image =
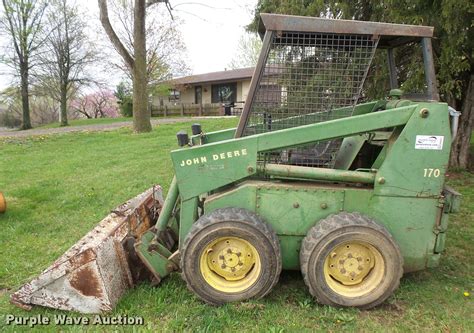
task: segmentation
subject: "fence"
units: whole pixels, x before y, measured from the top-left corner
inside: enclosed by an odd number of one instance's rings
[[[152,117],[163,117],[184,116],[182,117],[191,116],[221,116],[225,115],[225,110],[221,103],[214,103],[210,104],[188,104],[166,105],[161,106],[153,105],[151,107],[151,113]],[[231,115],[240,115],[242,108],[238,103],[235,107],[231,108]]]
[[[179,104],[177,105],[168,105],[160,106],[152,105],[151,109],[151,113],[153,117],[158,117],[187,116],[216,116],[223,115],[223,110],[221,104]]]

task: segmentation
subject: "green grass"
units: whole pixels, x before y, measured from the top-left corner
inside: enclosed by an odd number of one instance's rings
[[[169,151],[176,148],[175,133],[181,129],[189,129],[191,122],[158,126],[149,134],[135,135],[127,128],[106,132],[91,132],[0,140],[0,190],[6,194],[9,209],[0,219],[0,330],[23,330],[27,327],[5,326],[5,314],[12,314],[25,316],[42,315],[52,317],[65,312],[38,307],[29,312],[17,308],[9,304],[9,295],[22,284],[35,277],[103,218],[112,208],[156,183],[167,189],[172,173]],[[205,305],[189,292],[178,274],[173,274],[156,288],[144,283],[129,291],[110,315],[144,316],[144,329],[175,331],[248,331],[281,332],[327,330],[370,331],[474,331],[474,246],[472,239],[474,232],[474,182],[472,173],[455,173],[450,176],[448,182],[463,194],[462,211],[451,218],[446,251],[438,268],[404,276],[399,289],[385,304],[373,310],[341,309],[318,305],[310,296],[298,272],[284,272],[273,292],[264,299],[216,307]],[[206,132],[236,125],[236,119],[214,119],[201,122]],[[78,326],[38,326],[39,329],[79,331],[85,328]],[[108,326],[89,326],[89,330],[106,331]],[[117,331],[130,331],[130,327],[116,326]],[[472,294],[468,297],[463,295],[465,291]]]
[[[103,118],[81,119],[71,120],[68,122],[70,127],[71,126],[75,126],[94,125],[100,124],[101,125],[119,122],[123,122],[127,121],[131,122],[133,118],[127,117],[119,117],[115,118]],[[56,123],[52,123],[36,127],[34,127],[40,129],[49,128],[59,128],[61,127],[59,122],[54,122]]]

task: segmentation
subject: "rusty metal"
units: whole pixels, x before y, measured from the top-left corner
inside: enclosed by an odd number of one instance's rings
[[[274,32],[270,32],[266,33],[263,39],[262,47],[257,64],[256,65],[249,88],[248,94],[237,129],[235,133],[235,137],[238,138],[242,136],[245,128],[247,124],[249,118],[250,108],[253,103],[253,99],[263,73],[270,49],[270,45],[272,38]]]
[[[317,26],[312,28],[311,32],[298,30],[299,26],[289,26],[283,31],[274,31],[270,25],[265,35],[264,44],[241,119],[235,137],[246,136],[337,119],[351,116],[359,97],[379,40],[377,36],[362,34],[343,34],[329,33]],[[330,168],[334,166],[335,157],[342,140],[330,140],[330,141],[276,151],[262,153],[259,159],[259,163],[272,163]],[[278,15],[275,20],[282,19]]]
[[[388,48],[387,51],[387,61],[388,61],[390,88],[392,89],[396,89],[399,87],[398,82],[395,60],[393,52],[393,48]]]
[[[427,92],[430,99],[434,101],[439,101],[439,96],[437,87],[436,82],[436,77],[434,65],[433,60],[433,53],[431,39],[429,38],[423,38],[421,42],[423,54],[425,74],[425,78],[427,86]]]
[[[35,279],[24,285],[11,296],[11,303],[28,310],[33,304],[64,310],[70,310],[85,313],[98,313],[112,310],[115,305],[126,290],[130,288],[139,280],[149,277],[149,273],[137,259],[132,246],[129,245],[130,240],[138,239],[155,224],[163,202],[161,187],[155,186],[116,208],[95,227]]]
[[[379,35],[387,37],[382,39],[389,39],[388,37],[394,37],[403,36],[420,38],[433,36],[433,27],[425,26],[385,23],[364,21],[348,20],[339,20],[311,17],[294,16],[275,14],[271,14],[261,13],[261,20],[262,24],[259,28],[260,33],[270,30],[275,31],[283,31],[318,32],[326,33],[347,34]]]
[[[0,192],[0,213],[4,213],[6,210],[7,206],[5,198],[2,192]]]

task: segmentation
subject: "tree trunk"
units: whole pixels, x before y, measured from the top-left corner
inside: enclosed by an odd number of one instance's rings
[[[146,4],[145,0],[135,0],[134,13],[134,54],[133,79],[133,121],[134,131],[138,133],[143,132],[148,132],[152,130],[150,119],[151,116],[148,107],[147,80],[146,48],[145,20],[146,12],[145,14]]]
[[[61,84],[60,89],[60,126],[68,126],[67,111],[67,87],[65,84]]]
[[[453,143],[452,148],[450,162],[450,167],[455,168],[468,169],[470,165],[470,140],[474,125],[474,74],[471,73],[468,86],[461,108],[461,113],[457,136]]]
[[[32,128],[31,123],[30,117],[29,98],[29,86],[28,67],[28,63],[20,63],[21,83],[21,89],[22,111],[22,117],[23,119],[21,129],[24,130]]]

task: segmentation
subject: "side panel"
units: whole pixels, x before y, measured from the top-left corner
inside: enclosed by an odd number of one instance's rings
[[[418,197],[438,197],[443,189],[445,173],[448,165],[451,143],[451,138],[448,107],[443,103],[420,103],[398,138],[388,150],[384,161],[381,165],[376,177],[375,193],[380,195]],[[425,118],[422,114],[422,110],[427,110],[428,114]]]
[[[279,236],[282,253],[283,269],[299,269],[299,253],[301,241],[309,229],[320,220],[330,215],[341,211],[358,212],[365,214],[385,226],[393,236],[399,245],[405,262],[405,272],[420,270],[436,262],[434,251],[436,244],[436,236],[435,231],[439,207],[438,199],[407,197],[391,197],[374,195],[373,190],[361,188],[352,188],[311,183],[249,181],[242,184],[230,191],[210,196],[205,203],[205,212],[210,212],[218,208],[233,207],[244,208],[256,212],[270,223]]]
[[[438,212],[438,199],[406,197],[370,196],[367,206],[354,205],[354,199],[361,196],[357,190],[347,190],[346,197],[344,210],[349,212],[356,211],[367,215],[384,225],[394,237],[400,247],[404,260],[404,268],[405,272],[416,271],[426,268],[435,248],[436,237],[435,230]]]

